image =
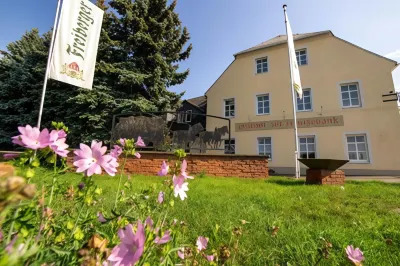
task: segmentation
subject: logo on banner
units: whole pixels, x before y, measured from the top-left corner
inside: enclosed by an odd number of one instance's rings
[[[73,78],[84,81],[83,78],[83,69],[81,72],[79,66],[76,62],[73,62],[69,64],[70,65],[65,64],[61,66],[61,70],[60,72],[61,74],[65,74],[70,77]]]

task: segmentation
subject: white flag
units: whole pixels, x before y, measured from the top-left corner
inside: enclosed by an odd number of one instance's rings
[[[300,77],[299,69],[297,61],[296,56],[293,38],[293,34],[291,28],[286,12],[285,13],[286,22],[287,30],[287,37],[289,52],[291,69],[292,69],[292,79],[294,89],[296,90],[299,95],[300,99],[302,99],[302,95],[303,95]]]
[[[60,18],[56,33],[53,52],[51,60],[50,73],[50,78],[57,80],[83,88],[92,89],[98,45],[103,17],[103,11],[88,0],[63,0]]]

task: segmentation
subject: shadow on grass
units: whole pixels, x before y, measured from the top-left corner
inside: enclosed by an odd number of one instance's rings
[[[264,182],[269,183],[276,184],[286,186],[298,186],[305,185],[305,180],[298,180],[286,178],[278,178],[272,177],[268,179]]]

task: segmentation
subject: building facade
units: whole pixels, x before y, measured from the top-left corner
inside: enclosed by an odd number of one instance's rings
[[[400,175],[400,118],[397,102],[383,102],[383,95],[395,90],[391,73],[397,65],[397,62],[373,53],[337,37],[330,31],[320,32],[294,35],[296,53],[300,71],[304,97],[300,99],[297,95],[296,104],[300,154],[300,158],[315,158],[348,159],[349,163],[342,167],[349,175]],[[291,94],[286,35],[281,35],[257,46],[235,54],[235,59],[206,93],[207,101],[207,114],[227,117],[231,118],[232,124],[231,135],[235,153],[249,155],[259,154],[270,156],[269,166],[279,174],[294,174],[294,151],[295,141],[293,129],[293,107]],[[207,129],[211,131],[218,126],[219,120],[207,119]],[[303,174],[306,167],[302,165]],[[223,151],[208,151],[216,153]],[[226,139],[224,145],[228,144]]]

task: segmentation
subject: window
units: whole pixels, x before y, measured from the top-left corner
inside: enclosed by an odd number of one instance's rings
[[[255,73],[259,74],[263,73],[268,72],[268,58],[266,57],[264,58],[256,59],[256,68],[257,72]]]
[[[265,94],[267,95],[257,95],[257,114],[269,114],[270,112],[270,101],[269,94]]]
[[[299,137],[299,146],[300,158],[305,159],[317,158],[316,157],[316,151],[315,136],[305,136],[303,137]]]
[[[231,142],[230,142],[231,144],[229,145],[229,140],[224,140],[224,154],[235,154],[235,139],[232,139],[231,137]]]
[[[296,52],[296,56],[297,62],[299,66],[303,65],[307,65],[307,50],[305,49],[300,49],[302,50],[297,50]]]
[[[365,134],[362,134],[358,135],[346,135],[348,152],[348,157],[350,161],[355,162],[369,162],[367,138]]]
[[[187,110],[186,113],[185,121],[187,122],[191,122],[192,118],[192,110]]]
[[[311,89],[303,89],[303,96],[301,100],[299,96],[296,92],[297,98],[297,111],[312,111],[312,104]]]
[[[270,158],[268,159],[272,159],[272,144],[271,137],[261,137],[263,138],[258,138],[258,151],[259,155],[266,155]]]
[[[225,101],[224,99],[225,109],[225,117],[234,117],[235,115],[235,100],[233,99],[226,99]]]
[[[343,84],[342,83],[341,88],[342,106],[346,108],[347,107],[361,107],[361,100],[360,102],[358,83],[351,83],[349,84]]]

